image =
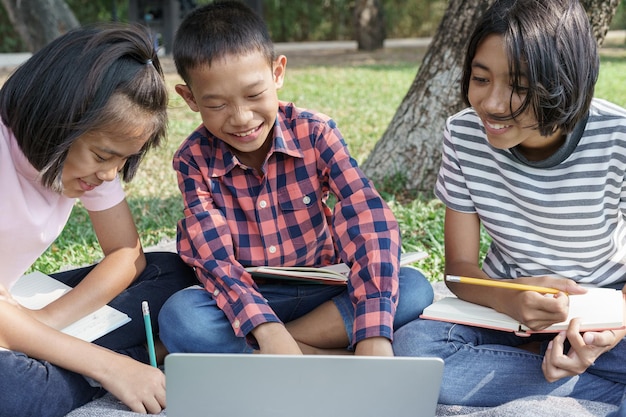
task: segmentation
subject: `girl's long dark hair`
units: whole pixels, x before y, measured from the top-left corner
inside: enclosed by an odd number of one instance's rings
[[[76,29],[68,32],[41,49],[11,75],[0,91],[0,115],[4,124],[13,132],[22,151],[28,160],[40,173],[42,185],[60,191],[63,166],[70,146],[84,133],[112,124],[111,113],[106,107],[113,95],[121,95],[129,100],[133,107],[146,114],[153,116],[152,135],[144,147],[143,152],[128,159],[121,173],[123,180],[128,181],[133,177],[145,151],[159,144],[166,135],[168,94],[159,60],[154,49],[154,42],[148,31],[141,26],[118,24],[107,24]]]

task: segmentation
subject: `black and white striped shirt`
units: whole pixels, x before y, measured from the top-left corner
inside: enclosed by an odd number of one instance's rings
[[[566,277],[582,283],[593,283],[602,286],[626,280],[626,186],[626,110],[600,99],[594,99],[587,119],[579,123],[561,148],[549,158],[541,161],[527,161],[516,149],[504,150],[496,149],[489,144],[481,121],[472,109],[466,109],[448,119],[444,133],[443,158],[435,190],[436,195],[452,210],[467,213],[476,213],[493,241],[483,263],[483,269],[490,277],[497,278],[548,275]]]

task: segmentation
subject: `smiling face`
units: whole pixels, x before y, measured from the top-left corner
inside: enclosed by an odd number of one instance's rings
[[[557,150],[565,139],[559,129],[550,136],[542,136],[536,128],[537,122],[536,117],[530,107],[514,119],[510,115],[521,107],[525,99],[528,86],[527,80],[523,77],[520,81],[520,85],[514,86],[509,66],[509,62],[502,35],[488,35],[479,45],[471,64],[471,74],[467,93],[468,100],[483,122],[489,143],[497,149],[506,149],[517,147],[529,160],[538,160],[545,159]]]
[[[278,109],[277,90],[282,87],[287,59],[282,55],[270,66],[265,56],[259,52],[253,52],[245,55],[227,55],[212,62],[210,66],[202,66],[189,70],[190,85],[177,85],[176,90],[187,103],[192,110],[200,113],[204,126],[214,135],[229,145],[242,163],[259,169],[268,152],[272,132]]]
[[[131,105],[127,99],[113,96],[108,111],[117,111],[117,117],[105,126],[86,133],[78,138],[70,147],[63,165],[62,177],[63,195],[72,198],[78,198],[86,192],[94,189],[105,181],[112,181],[123,168],[129,157],[141,154],[144,146],[154,132],[154,116],[143,113]]]

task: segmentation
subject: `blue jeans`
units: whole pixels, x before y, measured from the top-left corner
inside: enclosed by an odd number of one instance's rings
[[[208,292],[199,285],[181,291],[171,297],[164,306],[159,317],[162,340],[169,352],[197,353],[201,352],[220,353],[251,353],[252,349],[243,338],[236,336],[228,319]],[[345,286],[274,284],[263,284],[258,286],[261,293],[281,321],[287,323],[308,313],[328,300],[333,300],[343,319],[347,335],[351,340],[354,318],[354,308]],[[393,326],[397,328],[417,318],[424,308],[433,301],[433,288],[419,270],[409,267],[400,268],[399,299]]]
[[[27,416],[50,417],[62,416],[105,393],[102,388],[92,386],[83,376],[56,366],[48,362],[34,359],[19,352],[0,350],[0,417],[16,417]],[[93,342],[148,364],[148,355],[144,346],[145,340],[145,332],[140,304],[144,300],[149,301],[153,323],[153,330],[158,331],[156,317],[166,299],[172,294],[197,282],[193,271],[174,253],[165,252],[161,253],[145,253],[148,265],[135,282],[108,304],[126,313],[132,318],[131,322]],[[93,266],[51,275],[73,287],[82,280]]]
[[[473,406],[496,406],[512,400],[531,395],[549,395],[597,401],[619,405],[623,399],[626,387],[626,341],[620,342],[615,348],[599,357],[593,366],[581,375],[569,378],[564,378],[552,383],[546,381],[540,368],[547,344],[555,335],[536,335],[528,337],[519,337],[512,333],[436,321],[419,319],[409,323],[395,332],[394,351],[397,356],[440,357],[445,361],[443,380],[439,399],[439,403]],[[529,342],[541,343],[540,355],[518,347]]]
[[[607,413],[607,417],[626,417],[626,398],[624,401],[623,399],[621,404],[617,410],[608,414]]]

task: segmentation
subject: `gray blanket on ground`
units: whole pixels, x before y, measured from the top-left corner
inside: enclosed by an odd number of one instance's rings
[[[487,408],[438,405],[436,416],[496,417],[584,417],[604,417],[610,412],[616,410],[617,407],[599,402],[586,401],[557,397],[534,396],[513,401],[497,407]],[[137,417],[146,415],[132,412],[108,393],[107,395],[71,412],[65,417]],[[162,412],[159,416],[166,416],[166,412]]]

